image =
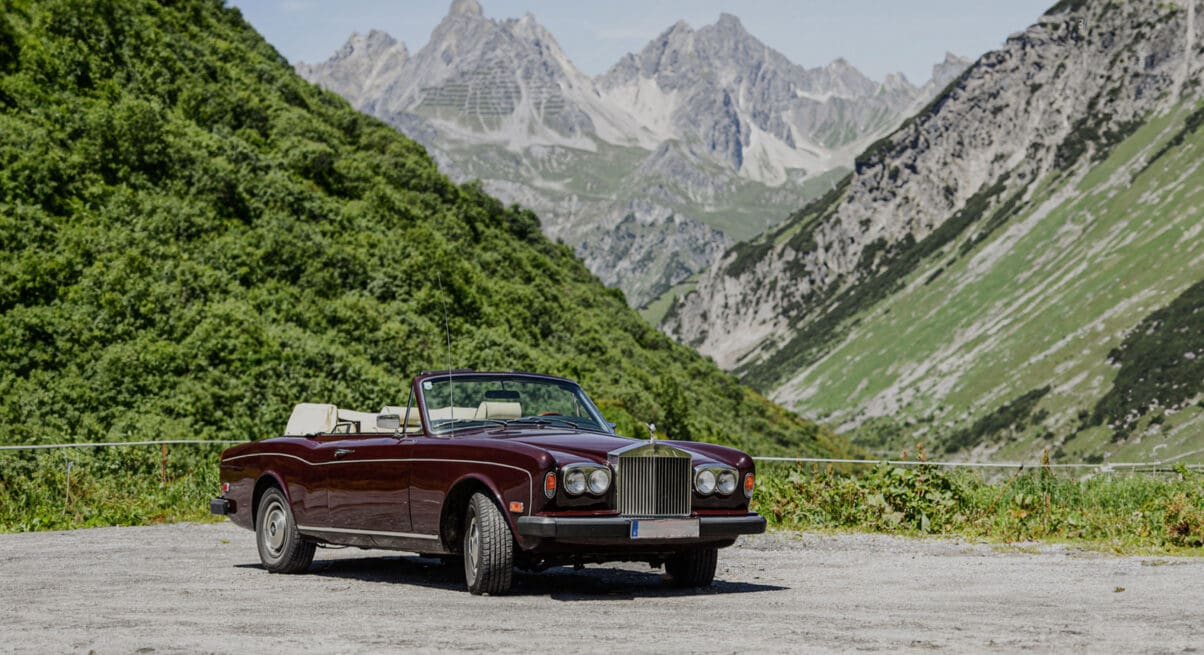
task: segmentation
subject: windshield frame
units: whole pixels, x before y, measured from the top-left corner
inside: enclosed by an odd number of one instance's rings
[[[573,393],[584,411],[597,425],[576,425],[573,430],[615,435],[614,429],[581,386],[572,380],[554,376],[523,372],[482,372],[466,370],[425,373],[414,378],[412,388],[426,433],[430,435],[449,436],[463,430],[498,430],[506,428],[511,419],[502,422],[497,419],[485,419],[451,427],[435,426],[430,418],[425,393],[427,384],[446,380],[453,385],[461,380],[482,382],[511,380],[524,383],[544,383],[563,388]],[[521,422],[517,425],[537,425],[532,422]]]

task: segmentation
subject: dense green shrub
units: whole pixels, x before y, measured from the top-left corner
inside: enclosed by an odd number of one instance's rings
[[[1049,470],[1019,471],[1003,480],[987,481],[975,473],[926,465],[907,467],[881,465],[853,472],[777,467],[761,472],[754,504],[773,526],[794,529],[854,529],[909,534],[937,533],[1013,541],[1048,539],[1093,542],[1120,550],[1200,547],[1204,542],[1204,477],[1184,469],[1175,474],[1100,475],[1083,480],[1053,474]]]

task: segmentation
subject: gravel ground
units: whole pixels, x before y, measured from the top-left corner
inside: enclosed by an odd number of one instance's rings
[[[1058,547],[1002,551],[983,545],[869,535],[821,536],[780,532],[747,539],[722,552],[715,586],[691,593],[666,587],[659,572],[640,564],[553,569],[537,574],[519,573],[510,597],[474,597],[463,590],[462,571],[441,568],[437,561],[383,551],[321,550],[309,575],[272,575],[260,568],[252,533],[222,522],[0,535],[0,652],[334,652],[461,651],[624,652],[905,651],[1178,653],[1204,650],[1204,559],[1106,556]]]

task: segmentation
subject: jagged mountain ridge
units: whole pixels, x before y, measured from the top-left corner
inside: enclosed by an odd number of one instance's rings
[[[646,127],[665,140],[676,139],[752,178],[776,186],[784,183],[790,170],[829,170],[841,163],[849,163],[861,139],[893,127],[893,121],[919,98],[920,91],[898,73],[881,85],[867,78],[842,58],[813,70],[798,66],[748,33],[737,17],[724,12],[715,24],[694,30],[681,21],[649,43],[639,54],[629,54],[597,80],[600,90],[608,98],[632,111]]]
[[[1143,316],[1173,301],[1204,276],[1198,236],[1198,172],[1202,53],[1197,2],[1181,5],[1064,2],[969,68],[925,110],[856,158],[855,171],[832,191],[759,240],[732,248],[700,278],[694,292],[671,308],[663,327],[794,408],[856,431],[871,445],[899,444],[917,437],[938,441],[967,456],[986,457],[1001,447],[1026,456],[1047,445],[1093,457],[1143,448],[1114,435],[1134,434],[1113,421],[1101,426],[1094,408],[1114,375],[1108,353]],[[1187,452],[1189,443],[1204,447],[1204,428],[1190,398],[1160,415],[1151,433],[1168,438],[1145,443]],[[1101,338],[1073,352],[1070,344],[1098,330]],[[1168,173],[1171,161],[1180,161],[1181,172]],[[1061,331],[1080,336],[1057,342]],[[1054,352],[1063,359],[1046,368]]]
[[[475,0],[457,0],[421,50],[404,59],[396,54],[405,48],[385,35],[354,36],[327,63],[295,65],[302,76],[345,96],[359,109],[383,119],[426,146],[443,170],[458,180],[479,179],[491,194],[535,209],[547,234],[575,246],[593,272],[624,291],[637,307],[702,268],[734,241],[749,238],[782,218],[804,198],[822,191],[850,163],[858,146],[886,132],[930,93],[898,76],[881,85],[866,78],[842,60],[813,70],[797,66],[747,33],[735,17],[723,14],[717,23],[695,31],[683,22],[673,26],[637,54],[630,55],[595,80],[573,67],[553,37],[529,14],[520,19],[490,20]],[[677,257],[647,256],[654,250],[679,253]],[[663,65],[667,56],[684,64],[675,69]],[[641,226],[632,233],[630,219]]]

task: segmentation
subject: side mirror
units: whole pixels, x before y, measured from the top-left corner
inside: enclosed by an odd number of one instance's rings
[[[395,431],[401,428],[401,416],[397,414],[382,414],[377,416],[376,421],[376,428],[389,431]]]

